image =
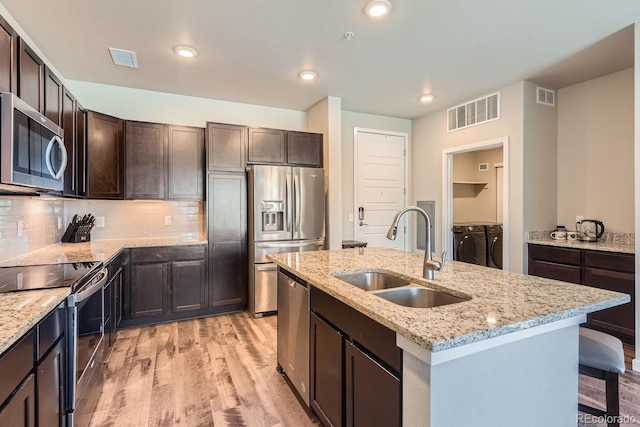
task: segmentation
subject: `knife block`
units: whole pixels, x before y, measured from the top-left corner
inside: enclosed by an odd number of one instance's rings
[[[62,242],[79,243],[86,242],[90,242],[90,230],[82,230],[89,228],[85,225],[77,225],[69,224],[62,238]]]

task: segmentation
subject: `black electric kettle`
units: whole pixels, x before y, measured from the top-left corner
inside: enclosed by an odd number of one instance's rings
[[[602,237],[605,229],[604,225],[601,221],[585,219],[580,221],[576,222],[576,229],[579,233],[578,240],[582,241],[593,242],[597,242],[598,238]]]

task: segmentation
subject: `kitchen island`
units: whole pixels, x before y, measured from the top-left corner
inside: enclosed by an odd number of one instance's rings
[[[396,344],[402,351],[402,424],[406,426],[549,426],[576,425],[578,380],[578,326],[586,320],[586,314],[629,302],[629,295],[457,262],[449,262],[433,281],[422,280],[422,255],[381,248],[358,249],[274,255],[270,257],[278,266],[396,333]],[[431,308],[404,307],[342,281],[335,273],[365,270],[383,271],[408,279],[414,284],[425,286],[467,299],[462,302]]]

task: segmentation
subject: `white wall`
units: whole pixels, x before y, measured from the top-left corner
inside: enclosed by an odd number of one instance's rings
[[[66,84],[74,95],[85,108],[124,119],[203,127],[207,121],[244,125],[255,127],[265,127],[292,130],[306,130],[306,113],[302,111],[246,104],[151,91],[72,80],[67,80]]]
[[[607,232],[633,233],[635,228],[634,209],[634,68],[625,70],[561,89],[558,93],[558,172],[557,187],[558,223],[574,228],[576,214],[604,221]]]
[[[411,120],[384,116],[367,114],[347,111],[342,111],[342,209],[341,213],[342,229],[342,240],[352,240],[354,237],[354,222],[350,223],[348,220],[349,213],[353,213],[354,193],[354,128],[358,127],[379,130],[397,132],[403,132],[409,134],[409,146],[411,142],[411,128],[412,124]]]
[[[509,269],[520,272],[524,270],[523,180],[523,124],[524,82],[519,82],[501,89],[501,119],[449,133],[447,131],[447,113],[445,109],[414,120],[412,130],[412,200],[436,200],[436,212],[442,212],[442,150],[446,149],[494,139],[507,136],[510,142],[510,158],[511,166],[509,180],[510,203],[509,208],[510,220],[509,224],[510,230],[509,244],[511,264]],[[434,252],[439,252],[443,250],[442,219],[440,214],[436,221],[436,247]],[[415,238],[412,247],[415,247]]]

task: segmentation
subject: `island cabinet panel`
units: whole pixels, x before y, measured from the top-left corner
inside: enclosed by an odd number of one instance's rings
[[[160,124],[127,121],[125,128],[126,164],[126,199],[161,199],[165,197],[166,178],[165,171],[167,136],[167,126]]]
[[[395,333],[387,328],[315,287],[311,286],[311,315],[310,348],[310,396],[311,404],[326,425],[366,426],[371,425],[401,426],[401,388],[402,352],[395,344]]]
[[[40,112],[44,112],[44,87],[45,65],[43,61],[38,56],[26,43],[21,37],[18,41],[18,96],[24,101],[35,109]]]
[[[310,404],[325,426],[343,426],[343,405],[344,399],[342,386],[343,374],[343,354],[344,340],[342,334],[312,312],[310,318]]]
[[[384,426],[401,426],[401,383],[397,376],[386,369],[352,343],[347,342],[345,348],[346,382],[345,386],[346,392],[346,427],[365,427],[377,425]]]
[[[315,167],[322,167],[323,161],[323,135],[314,133],[298,132],[289,131],[287,134],[287,164]]]
[[[540,245],[529,245],[529,274],[531,275],[573,283],[581,284],[581,252],[577,249],[560,248]]]
[[[203,200],[205,180],[204,173],[204,131],[200,128],[169,126],[168,131],[168,167],[167,171],[168,185],[167,198],[173,200]]]
[[[36,398],[35,381],[35,376],[31,373],[17,390],[10,400],[8,401],[0,412],[0,426],[25,427],[33,427],[35,424],[35,402]]]
[[[247,236],[246,177],[244,173],[231,173],[217,172],[209,174],[208,183],[207,209],[209,252],[209,274],[208,301],[210,307],[215,307],[246,304],[248,287],[247,256]]]
[[[55,75],[52,70],[45,66],[44,93],[44,115],[58,126],[63,127],[62,120],[62,108],[63,86],[60,80]]]
[[[248,134],[248,128],[244,126],[215,123],[207,123],[206,132],[207,162],[208,171],[229,171],[244,172],[246,163],[246,150]]]
[[[635,260],[633,255],[585,251],[584,258],[584,285],[625,293],[631,295],[631,302],[626,304],[589,314],[588,323],[593,327],[602,331],[618,336],[626,342],[633,343],[635,338]]]
[[[123,199],[125,194],[124,181],[125,176],[124,169],[124,122],[120,119],[91,111],[87,115],[88,132],[87,139],[87,187],[88,198],[103,199]]]
[[[198,310],[205,307],[206,303],[205,298],[205,261],[203,260],[181,261],[172,262],[171,267],[172,272],[171,289],[172,311],[177,312],[194,310]]]
[[[166,298],[168,291],[168,266],[164,261],[159,263],[137,264],[132,264],[132,278],[131,282],[132,292],[132,315],[138,318],[152,316],[158,316],[166,313]]]
[[[17,62],[16,58],[17,46],[17,34],[9,24],[0,16],[0,90],[4,91],[11,92],[17,95]]]
[[[259,128],[250,128],[248,140],[248,163],[284,164],[286,161],[286,153],[285,149],[286,141],[285,136],[287,131],[273,129]]]

